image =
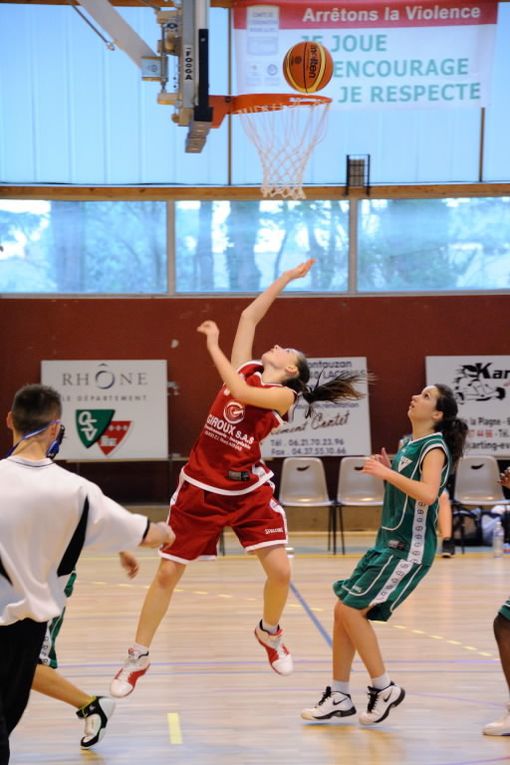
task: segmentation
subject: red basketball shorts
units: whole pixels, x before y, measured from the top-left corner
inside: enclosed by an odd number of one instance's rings
[[[240,495],[223,495],[207,491],[181,480],[177,489],[171,498],[169,512],[167,521],[176,535],[176,539],[172,546],[163,546],[160,550],[160,556],[183,563],[187,563],[201,556],[215,556],[221,532],[226,525],[232,527],[244,549],[248,552],[273,545],[287,543],[287,526],[285,512],[273,495],[273,483],[267,482],[248,494]]]

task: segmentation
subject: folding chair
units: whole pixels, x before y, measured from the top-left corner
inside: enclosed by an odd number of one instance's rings
[[[384,482],[376,477],[362,472],[365,457],[344,457],[340,464],[336,499],[339,515],[342,551],[345,555],[345,548],[343,514],[343,508],[347,506],[362,507],[382,507],[384,494]]]
[[[505,541],[507,537],[507,520],[509,500],[505,498],[502,487],[499,482],[500,473],[497,460],[492,456],[466,456],[460,458],[455,475],[455,483],[453,503],[453,515],[459,517],[460,538],[462,553],[465,553],[464,538],[464,517],[469,507],[493,507],[497,505],[504,505],[503,525],[505,532]]]
[[[279,500],[283,506],[294,507],[323,507],[329,509],[328,522],[328,545],[327,549],[336,554],[336,510],[334,501],[330,499],[327,487],[324,465],[320,458],[289,457],[283,460],[280,483]]]

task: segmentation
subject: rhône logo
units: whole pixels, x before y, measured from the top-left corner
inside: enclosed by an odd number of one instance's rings
[[[132,421],[124,420],[113,420],[115,410],[109,409],[97,409],[89,410],[76,410],[75,415],[76,426],[79,437],[82,443],[87,449],[96,444],[106,456],[112,453],[126,437],[132,425]]]
[[[231,401],[225,406],[223,416],[228,422],[232,424],[236,424],[240,422],[244,417],[245,409],[244,405],[235,401]]]

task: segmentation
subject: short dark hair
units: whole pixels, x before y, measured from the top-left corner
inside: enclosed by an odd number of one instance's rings
[[[24,386],[16,392],[11,409],[14,428],[23,435],[43,428],[55,420],[60,418],[62,413],[61,395],[54,389],[48,386],[40,384],[30,384]]]

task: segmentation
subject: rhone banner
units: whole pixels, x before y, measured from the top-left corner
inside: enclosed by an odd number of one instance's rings
[[[82,461],[92,460],[163,459],[168,458],[167,375],[167,363],[163,360],[113,360],[91,361],[87,360],[41,362],[41,382],[55,388],[61,394],[63,405],[62,420],[66,428],[65,437],[59,455],[59,459]]]

